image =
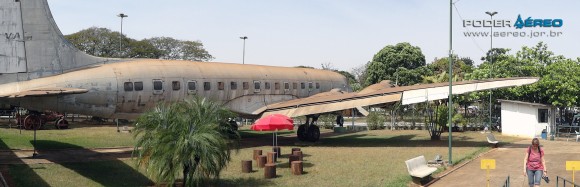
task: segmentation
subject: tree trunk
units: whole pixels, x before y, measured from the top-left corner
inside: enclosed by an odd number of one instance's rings
[[[301,161],[303,160],[303,156],[302,151],[295,151],[291,154],[297,156],[298,156],[300,162]]]
[[[253,149],[253,159],[256,160],[258,159],[258,156],[262,155],[262,150],[255,149],[254,151]]]
[[[271,178],[275,178],[276,176],[276,164],[266,164],[264,171],[264,177],[267,179]]]
[[[259,155],[258,157],[257,164],[258,168],[264,168],[267,160],[266,155]]]
[[[296,155],[290,155],[289,158],[289,167],[291,167],[292,163],[292,162],[296,161],[300,161],[300,156]]]
[[[295,161],[291,162],[291,173],[294,175],[301,175],[303,171],[303,166],[302,161]]]
[[[252,171],[252,160],[243,160],[241,161],[242,167],[242,173],[251,173]]]
[[[278,153],[274,152],[268,152],[267,155],[267,163],[276,163],[276,154]]]
[[[431,140],[441,140],[441,135],[437,133],[433,133],[431,136]]]
[[[183,175],[183,182],[182,186],[186,186],[186,182],[187,180],[189,168],[190,166],[188,164],[184,164]]]

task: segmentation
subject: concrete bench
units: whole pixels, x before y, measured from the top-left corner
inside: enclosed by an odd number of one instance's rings
[[[487,135],[487,139],[488,143],[492,144],[494,147],[498,147],[499,141],[495,139],[494,135],[490,133],[488,134]]]
[[[438,169],[435,167],[429,167],[427,164],[425,157],[422,155],[405,161],[406,167],[407,165],[408,172],[413,178],[413,182],[417,184],[421,184],[421,181],[426,178],[426,179],[430,179],[430,175]]]

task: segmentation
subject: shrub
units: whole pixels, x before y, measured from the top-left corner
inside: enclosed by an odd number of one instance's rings
[[[319,125],[326,129],[332,129],[334,126],[335,121],[335,117],[333,115],[328,114],[324,115],[321,115],[318,119]]]
[[[385,117],[382,113],[373,111],[374,112],[370,112],[366,120],[369,130],[374,130],[383,129],[385,128],[384,124],[386,120],[385,121]]]

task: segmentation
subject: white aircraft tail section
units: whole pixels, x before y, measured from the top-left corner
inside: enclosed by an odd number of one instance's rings
[[[1,0],[0,13],[0,61],[0,73],[11,73],[26,72],[26,64],[23,37],[23,31],[20,7],[20,3],[14,2],[14,0]]]
[[[97,64],[101,64],[120,60],[95,57],[87,54],[77,49],[65,39],[55,23],[49,8],[47,0],[0,0],[0,84],[10,82],[28,80],[57,74],[78,69]]]

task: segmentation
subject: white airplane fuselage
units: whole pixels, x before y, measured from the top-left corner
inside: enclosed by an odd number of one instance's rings
[[[177,61],[145,59],[99,65],[93,67],[27,81],[14,82],[0,85],[0,94],[11,93],[37,88],[50,87],[87,89],[87,93],[20,98],[0,99],[0,101],[32,110],[41,111],[48,110],[69,113],[82,114],[107,118],[133,119],[160,103],[180,101],[195,95],[219,101],[236,113],[247,116],[255,116],[260,114],[255,111],[273,103],[306,97],[336,88],[349,91],[346,78],[336,72],[304,68],[296,68],[205,62]]]

